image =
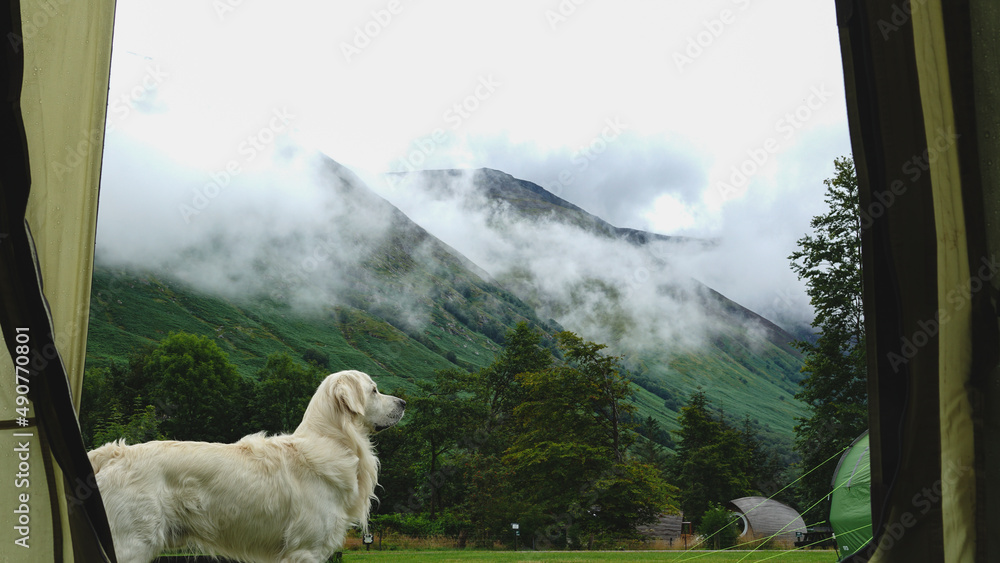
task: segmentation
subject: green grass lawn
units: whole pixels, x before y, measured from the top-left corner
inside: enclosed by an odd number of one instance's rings
[[[714,563],[734,563],[738,562],[755,563],[766,561],[778,563],[832,563],[837,560],[833,550],[793,551],[759,551],[755,552],[721,551],[669,551],[589,552],[535,552],[469,551],[449,550],[445,551],[353,551],[345,552],[343,557],[344,563],[391,562],[441,563],[450,562],[518,562],[526,563],[541,562],[575,563],[580,562],[623,561]]]

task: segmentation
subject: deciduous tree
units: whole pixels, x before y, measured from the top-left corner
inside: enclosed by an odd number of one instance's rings
[[[287,353],[275,353],[267,357],[265,365],[257,374],[257,380],[250,403],[251,426],[256,430],[262,430],[271,433],[292,432],[299,424],[307,406],[324,375],[316,363],[306,366],[299,364]]]
[[[799,249],[790,256],[792,267],[800,279],[804,280],[816,315],[812,324],[818,336],[815,342],[801,341],[794,343],[806,355],[803,370],[806,376],[796,397],[806,404],[809,411],[796,427],[796,448],[802,458],[803,471],[818,469],[801,480],[802,505],[809,506],[829,493],[830,476],[835,466],[836,454],[867,428],[867,410],[864,319],[862,303],[861,238],[862,229],[857,181],[853,161],[846,157],[835,160],[835,176],[825,181],[828,211],[813,218],[811,225],[813,232],[798,240]],[[828,512],[828,504],[822,501],[811,514],[814,520],[823,519]]]
[[[246,384],[226,355],[215,342],[207,337],[177,331],[164,338],[150,354],[144,366],[144,373],[156,383],[152,395],[153,402],[163,419],[160,427],[165,436],[174,439],[230,442],[240,438],[245,427]]]

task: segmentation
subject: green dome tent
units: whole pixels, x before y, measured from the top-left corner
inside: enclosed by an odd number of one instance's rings
[[[831,497],[830,522],[834,532],[838,548],[838,558],[842,561],[853,555],[868,544],[872,539],[872,524],[870,502],[871,495],[870,491],[871,477],[870,467],[869,436],[867,431],[854,441],[841,457],[834,473]]]

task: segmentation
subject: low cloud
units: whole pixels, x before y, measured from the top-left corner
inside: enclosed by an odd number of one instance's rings
[[[489,198],[475,179],[476,171],[392,176],[379,188],[392,203],[535,307],[542,318],[551,318],[591,340],[613,344],[618,351],[639,352],[643,351],[672,352],[688,351],[704,344],[707,339],[732,326],[733,319],[720,312],[718,300],[685,269],[686,255],[704,251],[709,245],[702,241],[656,240],[641,247],[599,232],[589,232],[543,212],[530,217],[507,202]],[[490,170],[493,181],[504,175]],[[748,329],[757,323],[748,321]]]
[[[170,160],[161,150],[143,144],[121,132],[109,132],[106,146],[96,255],[98,264],[146,269],[229,299],[273,299],[286,302],[304,312],[320,312],[368,295],[368,305],[383,301],[412,327],[425,322],[430,289],[418,273],[397,278],[391,289],[372,276],[369,262],[407,216],[537,308],[540,317],[553,319],[589,339],[635,349],[689,350],[727,327],[716,301],[707,297],[703,283],[793,331],[812,320],[808,301],[787,265],[788,237],[798,226],[773,227],[774,200],[747,198],[724,209],[720,229],[685,232],[712,244],[657,240],[644,246],[585,231],[542,214],[529,219],[508,204],[488,198],[467,173],[457,173],[444,189],[416,173],[390,183],[369,174],[362,182],[349,170],[280,138],[256,166],[231,176],[221,188],[217,177]],[[612,148],[561,195],[590,212],[589,205],[618,209],[616,226],[640,225],[645,202],[665,192],[695,208],[698,190],[687,185],[705,178],[680,155],[662,159],[660,166],[627,165],[630,141],[623,138],[620,154]],[[520,160],[523,172],[554,179],[567,161],[550,154],[518,150],[534,157]],[[431,266],[429,242],[415,242],[406,249],[416,261]],[[653,143],[638,158],[649,165],[660,145]],[[794,190],[776,195],[798,205]],[[624,203],[633,199],[632,181],[638,184],[639,203]],[[793,216],[807,226],[808,218],[800,209]],[[611,182],[618,171],[624,180]]]
[[[602,135],[599,121],[592,136],[562,149],[544,149],[531,141],[516,141],[505,135],[450,138],[434,145],[420,165],[424,168],[493,168],[534,183],[614,225],[669,235],[693,237],[714,242],[711,246],[672,250],[672,263],[676,270],[705,284],[799,336],[804,336],[814,315],[803,285],[792,272],[787,258],[796,248],[796,241],[809,231],[809,218],[824,211],[823,182],[832,172],[833,158],[842,154],[846,132],[841,126],[823,126],[799,134],[780,154],[771,155],[768,169],[750,177],[742,192],[722,198],[708,176],[715,163],[713,157],[686,143],[659,136],[640,135],[627,129],[609,142],[594,142]],[[426,218],[442,217],[456,203],[380,189],[380,177],[373,174],[365,177],[370,185],[416,218],[425,209],[433,209]],[[463,246],[468,221],[460,216],[454,225],[432,224],[424,225],[448,244]],[[389,170],[407,169],[396,165]]]
[[[358,290],[360,265],[382,244],[398,212],[377,197],[361,193],[345,198],[344,193],[357,191],[351,174],[331,161],[280,142],[266,157],[269,165],[231,176],[222,186],[212,175],[172,162],[160,152],[123,135],[112,133],[107,138],[95,258],[100,266],[140,268],[169,277],[198,289],[232,299],[269,298],[288,303],[303,311],[317,311],[344,303],[353,290]]]

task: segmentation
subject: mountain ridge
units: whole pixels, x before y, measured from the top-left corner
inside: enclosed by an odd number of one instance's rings
[[[467,179],[472,186],[492,201],[506,203],[529,219],[537,219],[540,213],[550,220],[556,221],[604,236],[625,241],[637,247],[647,247],[657,242],[673,245],[691,245],[706,247],[716,244],[712,240],[664,235],[627,227],[618,227],[552,193],[535,183],[517,178],[505,172],[488,168],[466,169],[441,169],[393,173],[396,178],[421,177],[429,179],[424,184],[432,192],[453,197],[460,191],[441,183],[442,179],[451,182]],[[752,318],[766,326],[774,342],[793,355],[799,356],[798,350],[788,344],[797,338],[775,323],[756,312],[730,299],[720,292],[695,280],[699,286],[703,286],[726,310],[738,312],[741,318]],[[652,258],[666,258],[670,247],[660,251],[663,255]],[[558,209],[564,209],[567,215],[558,215]],[[536,199],[525,197],[525,193],[532,194]]]
[[[440,369],[477,369],[489,364],[503,339],[503,334],[518,322],[526,322],[545,336],[543,342],[551,348],[553,332],[565,329],[581,334],[581,327],[550,313],[560,309],[544,305],[549,296],[518,296],[519,288],[532,280],[501,276],[430,232],[409,214],[373,191],[350,170],[329,158],[318,161],[326,202],[316,206],[324,219],[313,224],[298,220],[294,229],[249,242],[234,234],[191,249],[166,266],[152,267],[98,262],[94,275],[88,369],[124,360],[129,350],[155,343],[173,329],[213,336],[247,377],[253,377],[269,353],[286,352],[298,357],[313,348],[331,357],[331,369],[363,369],[383,379],[385,389],[415,390],[417,381],[427,379]],[[664,289],[650,281],[634,286],[570,277],[567,311],[607,325],[607,341],[581,336],[613,346],[636,381],[633,398],[641,416],[650,416],[671,430],[686,396],[699,387],[733,414],[751,414],[776,436],[787,441],[802,406],[794,399],[801,359],[783,344],[777,326],[707,287],[671,286]],[[624,310],[634,293],[654,297],[661,291],[678,294],[677,323],[688,313],[711,321],[717,332],[705,335],[703,349],[624,350],[636,328]],[[534,209],[564,209],[571,216],[563,225],[571,238],[585,226],[608,224],[526,181],[515,185],[526,217]],[[221,294],[213,287],[199,287],[198,272],[213,266],[236,244],[246,259],[233,265],[249,271],[222,271],[222,278],[250,287],[240,295]],[[497,193],[514,177],[486,172]],[[674,241],[655,238],[634,247],[646,249]],[[617,231],[603,229],[603,241],[617,241]],[[532,256],[512,256],[513,262],[527,262]],[[194,274],[179,276],[179,264]]]

